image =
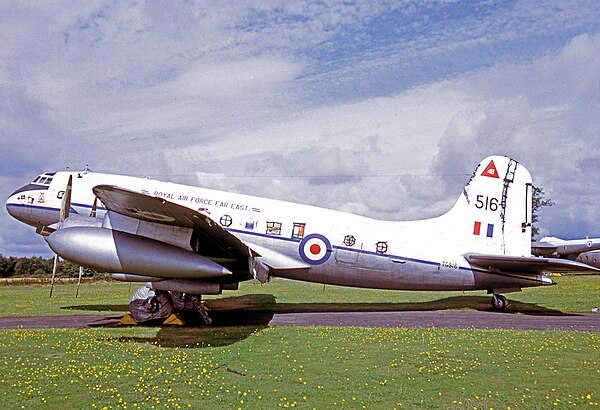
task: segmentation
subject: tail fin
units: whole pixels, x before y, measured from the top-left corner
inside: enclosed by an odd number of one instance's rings
[[[443,221],[443,225],[451,229],[450,234],[455,245],[460,247],[461,252],[526,256],[531,256],[532,189],[532,182],[530,173],[524,166],[512,159],[501,156],[490,156],[480,162],[455,205],[448,213],[440,217]]]

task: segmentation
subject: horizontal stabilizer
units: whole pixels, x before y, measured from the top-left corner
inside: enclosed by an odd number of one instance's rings
[[[590,273],[600,273],[600,269],[578,262],[569,260],[554,258],[530,257],[503,255],[471,254],[463,255],[469,263],[488,269],[501,271],[535,275],[548,272],[557,273],[569,273],[573,272]]]

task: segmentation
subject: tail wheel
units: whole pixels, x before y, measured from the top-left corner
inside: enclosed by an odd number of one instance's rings
[[[492,307],[494,310],[503,311],[507,310],[510,306],[507,299],[503,295],[495,294],[494,293],[491,303]]]

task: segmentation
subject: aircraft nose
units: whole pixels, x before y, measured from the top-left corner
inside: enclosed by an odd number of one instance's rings
[[[14,218],[20,221],[28,224],[31,219],[31,206],[28,206],[27,201],[28,196],[26,186],[20,188],[11,194],[7,200],[5,204],[8,213]]]
[[[59,210],[48,206],[47,197],[47,188],[36,185],[30,184],[22,187],[15,191],[7,200],[5,205],[8,212],[12,217],[26,224],[36,227],[48,225],[57,221]]]

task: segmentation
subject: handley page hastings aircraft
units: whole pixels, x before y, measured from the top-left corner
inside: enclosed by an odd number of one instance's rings
[[[545,237],[537,241],[532,243],[532,251],[533,255],[558,257],[578,261],[599,268],[600,266],[600,238],[590,238],[570,240],[565,240],[553,237]]]
[[[175,309],[194,307],[202,294],[221,294],[222,290],[237,289],[239,282],[255,278],[264,283],[271,276],[328,284],[384,289],[421,290],[487,290],[493,295],[492,307],[505,310],[508,301],[500,294],[528,287],[553,284],[546,272],[600,271],[577,261],[531,256],[532,177],[524,166],[508,157],[494,156],[485,159],[479,164],[451,210],[440,217],[417,221],[390,222],[304,205],[133,177],[89,172],[59,172],[42,174],[31,183],[17,190],[7,201],[8,212],[17,219],[36,228],[56,254],[80,265],[111,273],[113,277],[125,281],[148,282],[134,293],[130,307],[133,318],[138,321],[166,317]]]

